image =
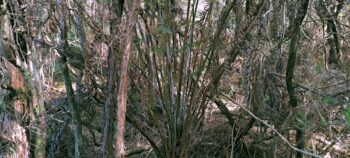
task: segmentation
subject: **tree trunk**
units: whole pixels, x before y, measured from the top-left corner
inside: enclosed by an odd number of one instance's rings
[[[59,65],[61,69],[67,95],[69,108],[73,121],[74,127],[73,127],[75,143],[74,148],[74,158],[78,158],[82,157],[81,152],[82,154],[82,129],[81,122],[79,114],[78,105],[77,105],[73,87],[71,81],[68,67],[67,62],[67,58],[66,54],[70,51],[69,46],[67,40],[67,28],[66,23],[63,16],[60,16],[59,21],[58,19],[59,25],[59,31],[57,36],[58,52],[60,55]],[[57,6],[65,5],[66,4],[62,4],[62,2],[58,0],[57,2]],[[58,11],[58,15],[63,15],[62,13],[66,10],[64,10],[63,9]]]
[[[289,47],[289,53],[287,65],[286,75],[286,79],[287,89],[289,97],[289,103],[290,107],[294,108],[297,107],[298,103],[297,102],[297,98],[294,91],[293,79],[296,60],[296,55],[297,55],[300,30],[300,27],[307,12],[309,1],[310,0],[305,0],[295,8],[293,9],[297,10],[297,12],[296,16],[291,18],[290,21],[294,23],[290,23],[292,30],[291,35],[291,39]],[[304,146],[303,135],[303,129],[299,128],[296,128],[296,136],[297,148],[303,150]],[[303,154],[299,152],[296,153],[296,158],[302,158]]]
[[[5,85],[1,83],[0,94],[5,97],[0,99],[4,101],[0,103],[1,110],[0,115],[1,119],[0,130],[0,142],[7,144],[9,144],[9,148],[4,149],[6,150],[1,150],[0,155],[6,158],[29,158],[29,148],[30,150],[26,129],[24,128],[26,120],[25,121],[26,116],[25,114],[28,109],[28,100],[26,92],[24,79],[22,74],[20,70],[13,65],[7,62],[0,59],[1,64],[4,64],[7,74],[9,77],[9,85]],[[0,76],[1,78],[6,76]]]
[[[320,17],[323,22],[327,26],[326,31],[329,36],[327,39],[327,43],[329,46],[328,64],[333,64],[338,65],[340,61],[341,54],[340,53],[339,33],[337,29],[337,24],[336,26],[338,15],[343,7],[344,3],[344,0],[337,1],[337,4],[333,3],[329,3],[328,1],[322,0],[317,0],[319,1],[315,1],[315,7],[317,15]],[[335,8],[333,9],[327,9],[329,8]]]
[[[140,0],[133,0],[130,4],[128,18],[127,26],[126,27],[127,29],[125,33],[125,38],[124,43],[122,43],[123,52],[122,57],[122,61],[120,73],[120,77],[118,95],[117,124],[118,126],[116,134],[116,140],[115,145],[117,149],[116,150],[116,154],[118,158],[124,158],[125,154],[124,147],[125,149],[124,138],[125,123],[126,105],[127,96],[128,74],[128,68],[129,58],[132,51],[132,47],[133,31],[134,28],[137,20],[138,11],[140,3]]]
[[[39,158],[44,158],[45,156],[46,141],[47,137],[46,124],[46,112],[44,102],[43,86],[44,80],[42,75],[40,75],[39,68],[41,64],[40,60],[43,50],[42,48],[36,47],[34,43],[33,38],[38,38],[41,34],[41,30],[37,30],[33,28],[40,28],[41,23],[40,20],[34,20],[31,18],[36,16],[41,17],[42,8],[41,4],[34,4],[34,1],[28,1],[29,7],[26,13],[26,23],[29,24],[28,31],[30,34],[25,36],[27,44],[27,54],[29,54],[27,58],[27,62],[29,66],[30,78],[32,80],[27,81],[29,87],[31,91],[32,101],[32,105],[34,117],[33,123],[36,128],[35,133],[34,156],[34,157]]]
[[[113,137],[114,132],[113,127],[113,123],[115,122],[116,108],[116,95],[117,89],[116,91],[117,65],[116,67],[117,56],[120,52],[119,43],[118,39],[114,44],[113,42],[109,49],[108,60],[108,86],[106,95],[107,95],[104,107],[104,123],[103,128],[102,139],[101,154],[103,158],[114,158]],[[123,12],[124,0],[117,0],[113,1],[111,10],[115,15],[111,21],[111,35],[117,35],[120,33],[119,26],[121,22],[122,12]]]
[[[79,158],[81,157],[82,139],[82,129],[81,122],[80,118],[77,104],[75,98],[74,89],[73,89],[71,81],[69,77],[69,71],[67,63],[66,64],[67,58],[64,56],[63,55],[60,59],[60,67],[62,71],[62,75],[66,89],[68,100],[69,107],[71,112],[71,115],[73,119],[74,127],[74,133],[75,145],[74,149],[75,153],[74,156],[75,158]]]
[[[46,112],[44,104],[43,88],[42,84],[42,80],[40,76],[38,66],[39,62],[36,55],[40,51],[34,51],[37,53],[32,53],[28,56],[27,60],[30,65],[31,69],[30,72],[30,76],[31,80],[27,81],[28,83],[28,87],[30,88],[31,92],[32,107],[34,116],[34,120],[32,120],[33,123],[36,128],[34,134],[35,132],[34,149],[34,157],[37,158],[44,158],[45,156],[46,140],[47,137],[46,132]]]
[[[46,138],[46,113],[44,105],[44,100],[42,83],[42,79],[39,74],[39,61],[39,55],[35,48],[33,43],[31,37],[36,35],[36,31],[32,30],[34,28],[33,23],[33,18],[35,9],[33,1],[27,1],[28,9],[24,10],[19,9],[22,2],[16,1],[9,1],[6,6],[8,7],[10,14],[8,21],[8,25],[10,25],[12,29],[17,29],[26,23],[29,24],[26,30],[21,31],[17,31],[3,30],[8,38],[7,42],[11,44],[12,49],[6,49],[8,55],[9,53],[11,57],[9,61],[12,61],[12,58],[17,60],[11,62],[16,68],[19,74],[23,75],[23,83],[26,87],[26,91],[22,91],[26,94],[21,96],[21,98],[27,97],[26,103],[27,109],[26,113],[29,114],[30,119],[29,122],[30,122],[29,126],[34,127],[27,133],[30,133],[30,141],[33,141],[30,146],[33,151],[31,155],[38,158],[42,158],[45,157]]]

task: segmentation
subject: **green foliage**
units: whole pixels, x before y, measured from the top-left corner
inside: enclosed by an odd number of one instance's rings
[[[322,71],[322,64],[321,63],[317,63],[316,68],[317,75],[318,73],[319,75]]]
[[[320,125],[325,128],[328,126],[327,120],[322,116],[320,117],[321,119]]]
[[[67,40],[72,41],[76,39],[75,32],[74,34],[73,30],[69,30],[71,31],[68,31],[68,35]]]
[[[298,112],[295,117],[295,121],[294,126],[299,129],[303,129],[303,128],[307,127],[308,121],[308,119],[306,119],[305,114],[304,112]]]
[[[2,157],[1,153],[7,153],[12,154],[16,153],[15,147],[15,143],[12,141],[10,141],[3,139],[0,137],[0,157]]]
[[[157,0],[157,4],[162,8],[166,5],[166,2],[162,0]]]
[[[345,117],[349,125],[350,125],[350,103],[348,103],[348,107],[345,113]]]
[[[31,80],[31,75],[29,71],[24,71],[24,79],[27,81]]]
[[[323,103],[327,105],[333,105],[338,102],[337,101],[335,98],[330,97],[326,97],[323,99]]]
[[[207,71],[207,68],[202,69],[196,70],[190,74],[190,78],[194,79],[199,77],[201,75]]]
[[[270,102],[271,100],[271,99],[270,95],[266,95],[264,99],[266,103],[267,102]]]
[[[155,54],[161,54],[163,51],[164,50],[160,47],[155,47],[153,50]]]
[[[112,0],[103,0],[100,2],[108,3],[112,3],[114,1]]]
[[[157,32],[163,34],[167,34],[171,33],[171,26],[167,25],[159,25],[161,26],[157,27]]]

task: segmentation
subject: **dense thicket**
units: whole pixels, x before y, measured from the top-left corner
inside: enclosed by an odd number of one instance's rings
[[[10,158],[43,157],[160,157],[174,158],[181,157],[307,157],[349,157],[350,89],[350,24],[350,3],[344,0],[179,0],[115,0],[111,1],[59,0],[54,1],[34,0],[1,0],[0,7],[0,157]]]

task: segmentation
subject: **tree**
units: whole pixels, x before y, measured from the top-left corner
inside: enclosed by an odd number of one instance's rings
[[[33,38],[37,36],[37,30],[33,29],[36,25],[31,23],[33,15],[32,12],[24,12],[20,9],[19,2],[15,1],[8,1],[5,5],[8,10],[8,17],[2,19],[1,24],[2,28],[8,28],[1,30],[2,34],[7,38],[6,42],[1,39],[2,45],[1,56],[7,60],[3,61],[10,63],[5,63],[11,80],[18,80],[9,85],[10,89],[15,90],[10,98],[18,101],[12,105],[15,105],[20,112],[18,116],[28,119],[27,121],[20,120],[20,118],[17,118],[17,122],[21,125],[32,127],[28,132],[31,135],[21,136],[22,137],[32,141],[35,143],[30,143],[31,148],[34,152],[31,154],[36,157],[45,157],[46,135],[46,125],[45,121],[46,117],[46,111],[44,107],[43,87],[41,80],[42,77],[39,73],[39,56],[32,51],[39,51],[35,46]],[[30,10],[36,10],[31,2],[28,6]],[[12,98],[17,96],[22,99],[16,99]],[[11,31],[10,28],[12,28],[17,31]],[[5,10],[3,14],[7,14]],[[20,150],[18,154],[21,154]],[[11,99],[8,101],[12,102]]]
[[[63,0],[49,1],[9,0],[0,2],[0,154],[6,157],[101,157],[107,158],[120,157],[245,157],[321,157],[323,153],[333,156],[344,157],[346,143],[347,125],[350,117],[348,104],[349,82],[348,53],[350,49],[349,38],[349,3],[343,0],[290,1],[246,0],[172,0],[158,1],[154,0],[110,1]]]
[[[117,89],[116,85],[117,79],[117,63],[118,55],[121,52],[120,47],[120,43],[119,38],[114,42],[112,42],[109,48],[108,57],[109,57],[108,62],[108,77],[107,75],[108,80],[107,82],[108,86],[107,91],[107,95],[104,106],[104,117],[103,121],[104,121],[102,141],[102,147],[101,149],[102,157],[114,157],[113,138],[114,131],[113,126],[115,123],[117,113],[116,112],[116,103]],[[111,10],[113,13],[112,19],[110,22],[110,31],[113,36],[110,37],[112,38],[121,34],[120,27],[124,4],[124,0],[120,0],[116,1],[113,1]]]
[[[60,55],[59,63],[62,73],[62,77],[64,81],[65,87],[66,88],[69,107],[69,110],[71,110],[71,114],[74,124],[74,138],[75,142],[74,151],[74,158],[78,158],[82,157],[82,131],[81,120],[78,107],[76,100],[75,94],[72,85],[70,77],[69,70],[67,63],[67,55],[70,51],[67,39],[68,39],[67,34],[68,36],[68,27],[64,18],[62,16],[58,18],[58,29],[57,38],[58,52]],[[68,5],[60,2],[62,1],[56,1],[56,6],[59,10],[58,15],[62,15],[65,10],[65,6]]]
[[[289,26],[291,29],[290,40],[288,60],[286,71],[286,81],[287,89],[289,97],[289,105],[293,108],[297,107],[298,105],[296,96],[294,90],[295,92],[295,87],[293,83],[294,69],[296,61],[296,56],[300,31],[300,27],[308,10],[309,2],[308,0],[305,1],[302,2],[304,3],[298,4],[295,8],[291,8],[297,10],[295,18],[293,15],[290,19],[290,26]],[[304,149],[304,142],[303,137],[304,135],[302,127],[296,129],[296,137],[297,147],[300,149]],[[297,152],[296,157],[298,158],[302,158],[303,154],[299,152]]]
[[[317,14],[321,19],[324,27],[326,26],[326,30],[327,34],[331,37],[327,38],[327,42],[329,46],[328,64],[334,64],[338,65],[340,61],[340,44],[338,28],[339,30],[341,26],[337,26],[337,23],[339,23],[337,19],[340,12],[343,7],[344,3],[344,0],[337,1],[323,0],[322,0],[315,1],[316,12]]]
[[[132,41],[133,37],[132,33],[135,26],[138,14],[138,9],[140,4],[140,0],[133,0],[132,2],[128,4],[129,7],[128,20],[124,37],[125,37],[124,42],[126,43],[122,43],[122,61],[120,69],[120,74],[118,94],[117,101],[118,99],[117,114],[117,124],[118,126],[116,134],[116,144],[115,142],[116,150],[116,156],[120,158],[124,158],[125,156],[125,146],[124,141],[125,123],[126,123],[125,119],[127,104],[126,106],[127,98],[128,75],[128,66],[130,57],[132,50]]]

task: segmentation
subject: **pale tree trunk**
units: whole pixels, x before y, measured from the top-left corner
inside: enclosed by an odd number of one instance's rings
[[[29,70],[31,77],[31,81],[28,83],[31,90],[34,119],[33,121],[36,128],[35,132],[34,157],[39,158],[44,158],[45,156],[46,141],[47,137],[46,124],[46,112],[44,104],[43,83],[44,79],[42,78],[45,76],[40,75],[39,66],[41,65],[40,60],[42,52],[42,48],[38,47],[39,48],[35,47],[34,41],[31,37],[40,38],[41,34],[41,30],[37,30],[43,23],[39,20],[34,20],[33,17],[40,17],[41,20],[43,6],[39,3],[36,4],[34,1],[28,1],[29,6],[26,17],[26,23],[31,27],[28,27],[28,32],[30,32],[32,36],[27,36],[28,48],[27,53],[28,54],[27,62],[29,66]]]
[[[118,126],[116,134],[116,140],[115,144],[116,148],[116,154],[118,158],[123,158],[125,153],[124,135],[125,125],[126,104],[127,98],[128,73],[128,69],[129,59],[132,49],[133,30],[135,26],[137,19],[138,11],[140,3],[140,0],[133,0],[133,1],[129,3],[129,9],[128,20],[124,37],[125,37],[124,43],[122,43],[122,62],[120,71],[120,75],[118,95],[117,119],[117,124]]]
[[[34,146],[34,157],[37,158],[43,158],[45,157],[46,137],[47,139],[46,130],[46,111],[44,105],[44,98],[43,93],[42,80],[39,73],[38,65],[38,60],[36,55],[34,55],[38,53],[36,50],[35,52],[31,52],[30,56],[27,59],[29,63],[31,80],[29,81],[28,82],[28,87],[30,88],[32,97],[31,98],[32,102],[32,106],[34,117],[33,121],[32,119],[33,125],[37,128],[33,129],[35,134],[35,138],[33,148]]]

